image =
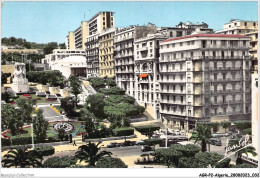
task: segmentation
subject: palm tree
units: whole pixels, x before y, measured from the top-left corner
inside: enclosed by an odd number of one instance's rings
[[[29,151],[26,149],[13,149],[9,151],[8,152],[5,156],[4,154],[4,159],[2,160],[3,166],[4,167],[18,167],[22,168],[31,167],[42,167],[42,165],[40,161],[38,161],[42,159],[40,155],[38,155],[36,151],[31,150]]]
[[[106,156],[110,156],[109,157],[113,154],[112,153],[107,151],[103,151],[99,152],[99,150],[102,148],[98,147],[101,143],[100,141],[98,144],[97,144],[89,142],[88,144],[84,145],[83,145],[79,147],[80,151],[78,151],[75,153],[76,159],[77,157],[80,161],[80,162],[84,160],[84,161],[89,163],[89,166],[95,166],[96,161],[97,161],[102,158]]]
[[[243,162],[241,158],[243,154],[246,154],[248,157],[248,153],[252,154],[252,156],[256,156],[258,154],[254,151],[257,149],[253,148],[255,147],[250,146],[246,147],[237,152],[236,153],[237,158],[236,163],[237,164],[242,164]]]
[[[207,150],[207,143],[209,143],[209,139],[211,138],[211,129],[208,125],[204,124],[197,124],[195,131],[196,131],[196,134],[193,134],[190,138],[190,140],[194,139],[195,141],[194,145],[197,141],[201,141],[202,151],[202,152],[206,152]]]

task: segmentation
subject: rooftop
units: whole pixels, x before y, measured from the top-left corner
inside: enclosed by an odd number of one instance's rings
[[[166,42],[178,40],[189,38],[202,37],[216,37],[231,38],[249,38],[243,35],[237,35],[221,34],[194,34],[196,35],[182,36],[184,37],[171,38],[163,41],[161,42]]]

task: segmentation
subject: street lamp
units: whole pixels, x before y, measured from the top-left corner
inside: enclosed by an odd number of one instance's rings
[[[32,148],[34,151],[34,143],[33,130],[33,123],[31,123],[31,129],[32,143]]]
[[[166,120],[163,116],[162,118],[164,121],[162,121],[166,123],[165,124],[166,135],[165,142],[165,148],[167,148],[168,137],[167,136],[168,129],[167,128],[167,118]]]

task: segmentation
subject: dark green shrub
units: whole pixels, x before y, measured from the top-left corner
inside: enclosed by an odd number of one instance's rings
[[[43,146],[41,147],[36,147],[34,150],[38,152],[39,155],[44,156],[49,156],[54,154],[55,152],[55,150],[53,146]]]
[[[64,168],[71,167],[71,166],[76,164],[77,160],[74,156],[65,156],[61,157],[53,157],[48,159],[44,162],[43,167],[48,168]]]
[[[246,128],[248,129],[243,129],[243,134],[245,135],[249,134],[247,135],[252,135],[252,129],[250,128]]]
[[[1,138],[1,144],[2,148],[4,146],[10,146],[11,144],[11,143],[10,139],[7,139]]]
[[[125,165],[125,164],[120,158],[106,157],[103,158],[97,161],[96,166],[98,168],[126,168],[129,166]]]
[[[170,148],[182,152],[184,157],[192,157],[202,149],[198,146],[193,144],[182,145],[176,144],[172,144]]]
[[[32,137],[18,137],[16,138],[11,138],[11,141],[12,145],[19,145],[32,144]]]
[[[115,136],[127,136],[135,134],[134,133],[134,129],[130,127],[127,127],[123,128],[119,128],[113,129],[113,132]]]

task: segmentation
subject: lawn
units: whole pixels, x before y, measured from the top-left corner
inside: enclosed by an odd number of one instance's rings
[[[39,97],[35,95],[37,94],[30,94],[30,96],[27,96],[19,95],[19,98],[23,98],[27,98],[36,99],[37,103],[49,103],[58,102],[56,100],[54,101],[49,101],[45,98],[47,97]],[[15,104],[17,99],[18,99],[18,98],[16,99],[12,102],[11,103],[11,104]]]
[[[72,124],[74,128],[72,132],[71,131],[72,136],[73,136],[84,133],[85,132],[87,131],[85,130],[83,124],[82,126],[82,122],[77,122],[69,121],[66,123],[68,123]],[[10,132],[6,132],[2,135],[13,138],[22,137],[30,137],[31,135],[31,127],[29,127],[31,126],[27,127],[22,130],[20,135],[18,135],[12,136]],[[59,135],[58,134],[53,128],[53,124],[58,123],[56,122],[52,122],[54,123],[49,123],[49,125],[47,133],[47,137],[51,137]]]

